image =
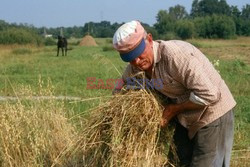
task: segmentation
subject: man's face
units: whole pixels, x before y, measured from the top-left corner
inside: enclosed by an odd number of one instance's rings
[[[135,66],[144,71],[146,71],[152,68],[154,61],[153,50],[152,45],[152,41],[148,40],[146,40],[146,45],[143,53],[138,57],[134,60],[129,63],[134,66]]]

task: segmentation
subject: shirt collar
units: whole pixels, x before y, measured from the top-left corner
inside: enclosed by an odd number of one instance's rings
[[[153,41],[153,47],[154,61],[154,67],[155,65],[155,64],[159,62],[161,58],[161,56],[159,53],[158,55],[159,43],[155,41]]]

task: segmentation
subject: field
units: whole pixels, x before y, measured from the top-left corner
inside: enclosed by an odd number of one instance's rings
[[[29,101],[23,105],[32,108],[33,102],[37,109],[42,106],[45,111],[47,107],[54,111],[56,107],[67,113],[66,116],[69,117],[85,113],[104,99],[100,97],[111,96],[111,89],[87,89],[87,80],[89,77],[96,78],[96,84],[102,85],[108,79],[115,79],[119,78],[126,64],[121,61],[117,53],[111,48],[111,39],[96,39],[99,47],[82,47],[74,45],[75,41],[69,41],[70,49],[67,56],[63,57],[62,56],[56,57],[56,46],[43,47],[12,45],[8,46],[0,46],[0,113],[2,113],[8,97],[13,99],[8,104],[14,104],[26,97],[30,97]],[[213,63],[224,79],[234,96],[237,102],[237,106],[235,109],[235,131],[234,144],[231,162],[232,166],[250,166],[250,111],[250,42],[250,38],[240,37],[238,39],[232,40],[202,40],[194,39],[188,41],[203,51]],[[46,98],[53,95],[54,99],[58,98],[60,102],[53,107],[43,103],[39,106],[35,101],[35,97]],[[77,124],[74,119],[70,119],[73,123]],[[37,100],[42,102],[42,99]]]

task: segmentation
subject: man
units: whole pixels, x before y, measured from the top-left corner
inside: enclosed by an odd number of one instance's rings
[[[174,136],[174,140],[177,150],[177,154],[180,162],[180,166],[205,167],[213,166],[218,167],[229,167],[230,157],[233,141],[233,115],[232,110],[236,103],[224,81],[216,70],[202,52],[192,45],[186,42],[177,40],[165,41],[153,41],[152,34],[147,34],[139,21],[132,21],[122,25],[115,33],[113,39],[113,46],[120,54],[122,60],[130,63],[127,67],[122,77],[125,84],[128,77],[132,76],[139,71],[145,71],[146,75],[149,80],[156,79],[161,79],[163,86],[158,91],[176,102],[166,106],[162,116],[161,127],[166,126],[173,117],[177,118],[176,128]],[[119,86],[114,89],[120,89]]]

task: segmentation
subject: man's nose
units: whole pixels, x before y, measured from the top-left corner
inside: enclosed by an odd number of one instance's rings
[[[136,64],[138,64],[140,60],[140,58],[138,57],[136,58],[134,59],[136,60],[134,60]]]

